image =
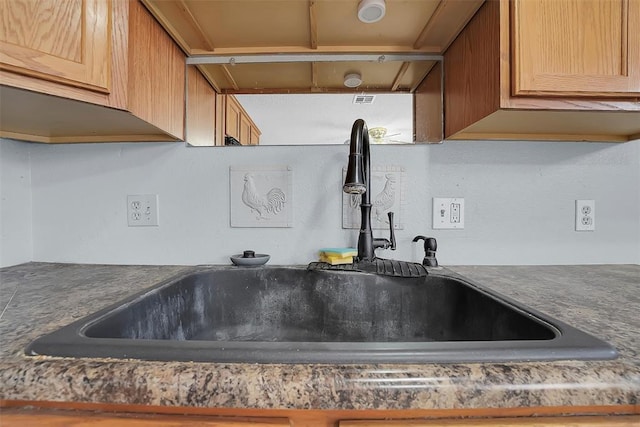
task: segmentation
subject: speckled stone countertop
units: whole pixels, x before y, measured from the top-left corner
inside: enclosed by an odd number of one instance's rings
[[[607,361],[579,361],[499,363],[398,365],[292,365],[155,362],[132,360],[31,357],[23,355],[24,347],[34,339],[189,268],[180,266],[130,266],[29,263],[0,270],[0,399],[223,408],[292,409],[451,409],[568,406],[638,405],[640,391],[640,265],[563,266],[451,267],[454,271],[507,296],[592,334],[614,345],[620,353],[619,359]]]

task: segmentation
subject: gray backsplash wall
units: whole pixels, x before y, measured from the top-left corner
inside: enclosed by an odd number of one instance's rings
[[[2,188],[2,266],[29,260],[88,263],[167,264],[229,263],[229,255],[250,249],[271,254],[273,264],[303,264],[315,259],[319,247],[356,245],[357,230],[342,230],[341,168],[346,164],[348,146],[189,148],[181,144],[156,143],[48,145],[1,141]],[[403,166],[407,173],[405,229],[397,231],[398,251],[378,251],[380,256],[421,261],[423,249],[410,241],[417,233],[437,237],[441,264],[555,264],[640,263],[640,141],[623,144],[527,142],[449,142],[435,146],[372,146],[372,164]],[[286,165],[293,167],[293,228],[230,228],[229,205],[229,166]],[[465,197],[465,230],[431,230],[431,197]],[[127,227],[126,194],[159,194],[160,227]],[[574,232],[574,199],[596,199],[596,232]],[[388,232],[378,231],[374,234],[385,237]]]
[[[31,172],[29,156],[29,145],[15,141],[0,139],[0,267],[18,264],[31,261],[33,257],[32,232],[32,209]]]

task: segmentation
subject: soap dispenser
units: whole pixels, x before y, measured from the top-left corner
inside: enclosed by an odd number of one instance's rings
[[[417,242],[424,239],[424,247],[425,255],[422,264],[426,267],[438,267],[438,262],[436,258],[437,244],[436,239],[431,237],[427,237],[419,235],[414,238],[412,242]]]

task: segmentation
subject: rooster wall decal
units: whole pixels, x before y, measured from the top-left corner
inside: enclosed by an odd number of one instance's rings
[[[286,201],[286,197],[283,191],[279,188],[275,187],[268,191],[266,195],[259,194],[255,186],[254,178],[252,174],[248,173],[244,175],[244,187],[242,195],[242,202],[251,209],[251,211],[258,214],[257,219],[267,219],[266,213],[267,214],[277,215],[283,209]]]
[[[388,219],[386,219],[385,214],[395,203],[395,190],[396,176],[393,174],[389,173],[385,175],[386,181],[383,190],[377,194],[373,202],[373,212],[377,221],[388,223]],[[360,195],[351,194],[349,200],[349,205],[352,209],[356,209],[360,206],[361,199]]]
[[[385,212],[393,206],[395,201],[395,188],[396,176],[389,173],[385,175],[386,181],[383,190],[374,198],[373,207],[374,213],[377,221],[382,222],[389,222],[385,217]]]

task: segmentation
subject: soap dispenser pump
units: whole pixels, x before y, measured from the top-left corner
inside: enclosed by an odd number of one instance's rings
[[[422,264],[426,267],[438,267],[438,262],[436,258],[437,244],[436,239],[431,237],[427,237],[419,235],[414,238],[412,242],[417,242],[422,239],[424,242],[424,247],[425,255]]]

